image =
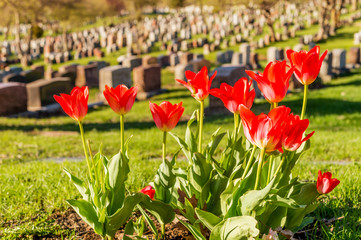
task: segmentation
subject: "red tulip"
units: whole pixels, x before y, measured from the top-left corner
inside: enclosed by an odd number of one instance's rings
[[[214,96],[221,99],[227,109],[233,113],[239,114],[241,105],[245,105],[247,108],[251,108],[255,97],[255,89],[249,90],[252,85],[252,80],[250,81],[246,78],[241,78],[235,83],[234,88],[226,83],[222,83],[219,89],[211,89],[209,93]]]
[[[327,53],[327,50],[323,53],[321,57],[319,57],[320,51],[320,46],[316,46],[309,51],[301,50],[300,52],[296,52],[290,49],[286,51],[287,56],[291,63],[294,68],[295,74],[299,82],[304,85],[308,85],[314,82],[318,75],[323,61]]]
[[[242,105],[241,107],[240,114],[244,128],[244,133],[247,139],[253,144],[269,153],[278,150],[282,151],[282,145],[283,123],[287,118],[290,112],[290,108],[284,106],[280,106],[275,108],[270,111],[268,115],[263,113],[257,116],[250,110],[246,107]]]
[[[146,187],[139,191],[142,193],[149,196],[151,200],[154,200],[155,191],[152,186],[150,186],[150,185]]]
[[[182,84],[190,90],[194,98],[199,101],[202,101],[208,97],[212,81],[214,78],[217,72],[215,70],[215,73],[209,79],[208,75],[208,71],[206,67],[204,67],[197,73],[195,73],[190,71],[186,71],[185,74],[188,81],[189,82],[186,82],[182,80],[176,79],[176,81]]]
[[[290,114],[288,118],[284,127],[282,140],[282,144],[283,148],[289,151],[294,151],[298,149],[302,143],[306,141],[311,138],[314,133],[314,131],[302,139],[304,133],[308,127],[309,125],[309,121],[308,119],[300,120],[299,116],[297,115]]]
[[[338,179],[335,178],[331,179],[332,175],[330,172],[326,172],[322,174],[321,170],[319,170],[318,174],[317,185],[316,183],[318,193],[321,194],[326,194],[332,191],[340,182]]]
[[[277,61],[273,61],[268,64],[264,70],[263,74],[259,73],[257,75],[254,71],[246,70],[246,72],[249,76],[257,82],[258,86],[266,99],[270,102],[275,103],[281,102],[285,96],[288,90],[289,86],[289,80],[293,72],[293,68],[286,71],[287,66],[286,61],[279,62]]]
[[[82,121],[87,113],[88,109],[88,100],[89,92],[88,87],[84,87],[80,88],[78,87],[74,87],[70,95],[66,94],[60,94],[60,96],[54,95],[54,99],[60,104],[65,113],[69,115],[72,118],[77,121]]]
[[[115,113],[120,114],[118,115],[123,115],[129,112],[131,109],[134,103],[137,93],[138,89],[137,87],[133,87],[129,89],[124,85],[119,85],[115,88],[110,87],[106,85],[104,90],[103,93],[109,105]]]
[[[172,130],[177,124],[184,111],[184,107],[182,107],[182,101],[181,103],[172,105],[169,101],[164,101],[158,106],[157,104],[149,102],[150,109],[155,123],[158,128],[162,131],[167,132]]]

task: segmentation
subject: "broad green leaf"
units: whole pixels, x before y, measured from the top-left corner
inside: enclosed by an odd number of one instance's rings
[[[133,222],[131,219],[126,225],[124,229],[124,233],[123,240],[131,240],[133,239],[128,236],[129,234],[130,236],[133,235],[134,231],[134,227]]]
[[[142,214],[147,223],[151,229],[153,233],[156,237],[157,239],[158,235],[158,232],[156,227],[154,223],[140,205],[137,206],[139,210]]]
[[[201,193],[203,187],[207,182],[209,180],[212,169],[212,165],[208,162],[207,162],[205,158],[202,154],[196,152],[193,158],[193,163],[190,169],[189,168],[188,180],[193,188],[199,193]]]
[[[108,164],[109,178],[109,185],[112,190],[111,201],[110,200],[111,203],[109,215],[111,215],[117,211],[123,204],[125,195],[125,182],[127,179],[129,171],[129,167],[128,160],[122,153],[118,153],[110,160]]]
[[[210,159],[213,155],[219,144],[225,135],[227,133],[221,133],[219,134],[221,127],[220,127],[213,133],[211,137],[211,141],[207,146],[207,151],[208,155],[207,158]]]
[[[66,168],[63,168],[64,172],[67,174],[71,181],[75,186],[78,190],[79,192],[82,196],[84,200],[89,201],[89,191],[83,181],[78,178],[70,173]]]
[[[127,196],[124,201],[124,202],[123,206],[116,211],[113,215],[109,216],[107,216],[106,234],[110,236],[114,236],[117,230],[126,223],[126,222],[130,217],[135,206],[144,199],[149,197],[142,193],[135,193],[135,194]]]
[[[250,216],[238,216],[236,217],[228,218],[224,220],[214,227],[213,231],[211,233],[210,240],[242,240],[253,239],[258,237],[260,232],[256,227],[257,223],[256,219]]]
[[[171,192],[175,184],[176,180],[176,176],[173,171],[173,167],[171,163],[167,160],[163,160],[163,161],[160,166],[155,177],[154,184],[155,189],[156,191],[155,195],[155,199],[160,200],[166,203],[170,203],[172,199],[172,192]]]
[[[308,205],[306,208],[298,209],[289,209],[287,215],[287,221],[285,227],[288,229],[293,230],[298,228],[302,223],[305,216],[310,213],[317,209],[318,205],[319,204],[310,204],[312,205]]]
[[[193,237],[197,240],[206,240],[206,239],[202,234],[200,230],[194,226],[186,222],[181,220],[178,217],[178,219],[191,233]]]
[[[188,161],[192,162],[191,152],[190,151],[188,146],[185,141],[176,135],[170,132],[168,133],[174,138],[181,148],[186,157],[187,157]]]
[[[242,196],[239,201],[241,205],[241,212],[243,216],[250,216],[252,211],[254,211],[262,201],[266,198],[270,191],[273,185],[275,179],[273,179],[264,189],[258,190],[253,190],[249,191]]]
[[[145,194],[140,203],[138,204],[142,207],[149,211],[160,223],[165,223],[163,224],[170,223],[175,217],[174,209],[170,206],[170,205],[157,200],[152,200],[147,196]]]
[[[195,211],[199,219],[208,229],[212,231],[214,227],[222,221],[222,219],[209,212],[201,210],[197,208],[196,207]]]
[[[102,224],[98,221],[97,213],[90,202],[83,200],[67,200],[67,203],[72,206],[72,207],[83,220],[93,228],[96,233],[102,236],[106,235],[105,234]]]
[[[304,208],[305,206],[306,205],[302,205],[300,206],[294,199],[290,198],[283,198],[276,194],[271,194],[267,197],[267,201],[278,206],[282,206],[283,207],[295,209],[298,208]]]

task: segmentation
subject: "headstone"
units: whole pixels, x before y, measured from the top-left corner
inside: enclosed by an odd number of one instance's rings
[[[25,77],[21,75],[16,73],[11,73],[13,74],[9,74],[3,77],[2,82],[5,83],[11,82],[26,83],[26,79]]]
[[[82,66],[84,65],[78,65],[77,68],[77,77],[75,83],[76,86],[80,87],[85,86],[94,87],[98,87],[99,83],[99,74],[98,69],[96,64],[89,64],[89,65]]]
[[[185,71],[189,70],[190,71],[195,72],[193,68],[193,64],[180,64],[176,65],[174,70],[175,72],[175,79],[178,79],[186,81],[185,72]]]
[[[267,62],[276,61],[274,60],[279,60],[280,58],[279,53],[279,49],[276,47],[269,47],[267,50]]]
[[[182,64],[186,64],[190,61],[193,60],[193,53],[185,52],[181,54],[180,59],[180,63]]]
[[[31,70],[26,70],[28,71],[24,71],[20,73],[21,75],[25,77],[26,84],[27,83],[28,83],[44,78],[44,74],[42,72]]]
[[[161,55],[157,57],[158,64],[162,65],[161,66],[161,67],[165,67],[170,66],[170,57],[167,55]]]
[[[156,57],[151,56],[147,55],[149,56],[144,56],[142,60],[142,64],[145,66],[147,65],[158,64],[158,61]]]
[[[130,88],[132,83],[131,78],[131,73],[130,68],[123,67],[123,66],[116,65],[114,66],[110,66],[103,68],[99,71],[99,89],[102,97],[102,94],[105,89],[105,85],[107,85],[110,87],[115,87],[121,84],[123,84]]]
[[[127,67],[131,69],[132,70],[136,67],[141,66],[142,64],[142,58],[139,58],[134,56],[130,56],[130,57],[125,58],[122,63],[123,67]]]
[[[193,72],[197,73],[198,72],[205,66],[209,72],[210,69],[211,63],[211,62],[205,59],[196,59],[191,61],[187,64],[190,65],[192,65]]]
[[[332,70],[333,54],[331,50],[330,52],[328,52],[323,61],[321,67],[319,75],[323,82],[327,82],[331,81],[333,74]]]
[[[256,53],[252,52],[251,55],[250,63],[252,67],[252,69],[256,69],[261,68],[260,63],[259,65],[258,53]]]
[[[18,113],[23,112],[27,110],[27,93],[25,85],[26,84],[11,82],[7,83],[0,83],[0,116],[4,116]]]
[[[360,64],[360,47],[351,47],[347,54],[347,62],[351,64]]]
[[[221,84],[222,83],[226,83],[232,86],[241,78],[244,77],[248,78],[248,76],[245,71],[246,70],[245,66],[228,66],[226,67],[222,67],[216,68],[217,74],[213,80],[211,86],[211,88],[219,88]],[[224,113],[227,112],[222,101],[219,99],[215,97],[211,96],[209,96],[209,111],[216,112],[220,112]]]
[[[247,65],[250,64],[250,45],[248,43],[244,43],[240,45],[240,49],[239,49],[240,51],[238,52],[242,53],[243,59],[242,63]]]
[[[33,82],[26,85],[27,95],[28,96],[27,103],[27,107],[28,111],[35,111],[39,110],[46,105],[51,104],[55,102],[53,95],[57,95],[61,93],[66,93],[71,91],[73,87],[70,78],[52,78],[54,79],[47,80],[41,79]]]
[[[239,65],[243,64],[243,54],[238,52],[234,52],[232,56],[232,62],[231,60],[232,65]]]
[[[133,77],[134,85],[138,86],[139,88],[139,92],[149,92],[153,91],[160,90],[161,86],[161,69],[160,65],[156,64],[158,65],[141,66],[134,68],[133,73]]]
[[[173,66],[177,66],[175,65],[179,64],[179,56],[176,54],[174,53],[170,55],[170,65]]]
[[[336,74],[340,74],[341,73],[345,70],[346,66],[346,50],[342,49],[336,49],[332,50],[333,55],[332,60],[332,67]]]

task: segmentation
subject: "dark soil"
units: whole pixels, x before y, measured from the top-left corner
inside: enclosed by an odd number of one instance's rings
[[[76,233],[76,239],[89,240],[101,240],[101,237],[95,233],[91,227],[81,219],[77,213],[71,208],[70,208],[64,212],[56,212],[49,217],[49,220],[53,220],[55,225],[59,227],[64,230],[68,230]],[[174,240],[195,240],[189,232],[176,218],[172,223],[166,225],[165,239]],[[34,239],[51,240],[49,239],[63,240],[62,236],[57,236],[53,236],[39,237]],[[147,230],[143,236],[143,237],[147,237],[150,239],[155,239],[151,231]],[[115,239],[122,239],[123,235],[123,229],[121,229],[116,233]],[[140,215],[132,215],[132,220],[135,221]],[[160,225],[152,218],[156,225],[160,233]],[[178,217],[182,219],[182,216],[178,216]]]

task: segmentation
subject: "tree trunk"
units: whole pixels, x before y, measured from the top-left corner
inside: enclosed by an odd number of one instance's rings
[[[358,0],[352,0],[351,4],[352,6],[351,10],[352,8],[352,11],[356,11],[358,8]]]
[[[330,16],[328,13],[329,10],[327,8],[328,4],[327,0],[321,0],[319,6],[319,29],[317,35],[317,42],[325,38],[323,37],[328,35],[328,30],[326,30],[328,27],[328,17]]]
[[[15,21],[15,40],[17,52],[18,57],[21,58],[23,55],[21,48],[20,37],[20,15],[18,10],[15,10],[15,15],[14,13]]]

